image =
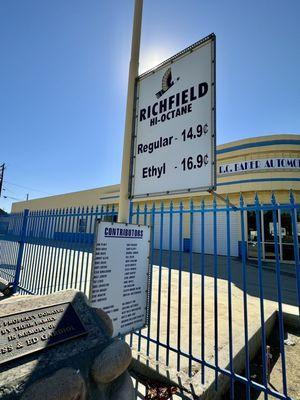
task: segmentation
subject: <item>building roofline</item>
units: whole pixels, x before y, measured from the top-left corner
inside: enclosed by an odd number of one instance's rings
[[[253,142],[256,143],[268,140],[270,141],[283,139],[281,140],[300,140],[300,134],[296,133],[284,133],[280,134],[272,134],[256,136],[240,139],[217,145],[217,149],[220,150],[224,148],[232,147],[238,144],[251,143]]]
[[[229,153],[229,152],[251,148],[267,146],[280,145],[300,145],[300,134],[277,134],[275,135],[268,135],[249,138],[243,139],[237,141],[233,141],[222,145],[217,145],[217,154]]]

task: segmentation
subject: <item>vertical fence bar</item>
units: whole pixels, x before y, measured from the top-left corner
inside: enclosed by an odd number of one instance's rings
[[[69,281],[70,283],[70,267],[71,269],[71,273],[72,271],[71,265],[72,263],[74,268],[74,251],[73,249],[69,249],[69,256],[68,262],[66,267],[65,265],[64,271],[60,271],[59,279],[58,280],[58,285],[60,281],[61,283],[61,273],[65,273],[66,275],[66,281],[65,289],[66,289],[70,286]],[[71,206],[67,211],[67,215],[66,217],[68,222],[66,230],[64,232],[64,241],[65,241],[67,237],[71,238],[73,236],[70,234],[72,231],[73,220],[72,216],[73,210]],[[65,234],[69,233],[69,235],[68,236]],[[62,285],[63,289],[64,285]]]
[[[231,261],[231,242],[230,238],[231,234],[230,225],[230,208],[229,199],[227,195],[226,202],[226,223],[227,249],[226,262],[228,278],[228,319],[229,341],[229,355],[230,377],[230,400],[234,400],[234,378],[233,357],[233,345],[232,322],[232,299],[231,284],[232,280]]]
[[[300,317],[300,272],[299,251],[298,235],[297,220],[297,209],[295,205],[295,201],[294,196],[292,190],[290,193],[291,216],[292,226],[293,237],[294,255],[295,262],[296,282],[297,289],[298,311]]]
[[[171,297],[172,275],[172,253],[173,225],[173,203],[171,200],[169,210],[169,244],[168,265],[168,287],[167,308],[167,338],[166,342],[167,346],[166,351],[166,365],[169,366],[170,349],[170,329],[171,307]]]
[[[74,249],[73,252],[73,265],[71,271],[71,286],[72,288],[76,288],[76,279],[77,273],[76,271],[75,278],[75,282],[74,279],[74,270],[78,271],[79,263],[79,250]],[[70,212],[71,216],[70,217],[71,221],[71,225],[68,230],[71,243],[73,242],[74,244],[76,236],[74,233],[75,227],[76,213],[76,209],[74,206],[73,210],[71,207]],[[91,210],[91,216],[93,213],[93,206]],[[76,259],[76,268],[74,268],[75,264],[75,257]],[[78,225],[76,228],[79,229]]]
[[[23,262],[23,270],[21,276],[19,285],[25,288],[27,287],[28,275],[28,257],[30,250],[30,244],[27,244],[24,249]]]
[[[138,353],[140,352],[141,346],[141,330],[138,330],[137,334],[138,336]],[[140,206],[138,203],[137,210],[137,223],[139,226],[140,222],[140,215],[141,211]]]
[[[28,244],[29,247],[30,245],[30,255],[28,265],[28,280],[27,287],[31,292],[32,290],[33,285],[33,281],[35,274],[35,269],[36,263],[33,261],[35,260],[36,248],[37,246],[34,244]],[[32,212],[29,219],[32,222],[31,227],[30,236],[32,237],[34,236],[35,226],[37,219],[37,212]]]
[[[35,284],[36,284],[35,288],[35,292],[36,294],[40,294],[41,284],[42,286],[42,282],[43,262],[42,264],[45,247],[46,246],[39,245],[38,248],[38,259],[37,263],[38,269],[35,279]],[[41,210],[40,223],[40,228],[38,234],[38,239],[41,240],[44,238],[45,234],[45,229],[47,222],[48,210],[43,210],[42,212]]]
[[[84,283],[84,288],[83,290],[86,294],[89,289],[88,278],[89,271],[91,275],[91,269],[89,262],[89,257],[87,254],[86,261],[86,267]],[[91,233],[92,231],[88,229],[88,215],[86,218],[86,229],[88,233]],[[103,218],[103,204],[101,207],[100,216],[101,221]],[[84,216],[84,207],[82,207],[82,216]],[[90,274],[90,278],[91,280],[91,276]],[[96,240],[96,238],[93,239]],[[92,259],[92,257],[90,258]],[[90,261],[92,262],[92,260]],[[94,233],[94,230],[93,232]],[[83,241],[84,243],[84,240]]]
[[[150,258],[151,256],[150,266],[150,277],[149,298],[149,318],[147,332],[147,348],[146,352],[147,356],[147,365],[149,365],[150,344],[151,330],[151,312],[152,298],[153,276],[154,251],[155,229],[155,203],[153,202],[151,213],[151,251]]]
[[[129,218],[128,220],[129,224],[132,224],[134,210],[134,206],[132,201],[130,201],[129,208]],[[134,346],[133,345],[133,333],[130,333],[130,340],[129,338],[130,347]]]
[[[87,279],[87,275],[88,271],[86,270],[89,268],[84,268],[86,269],[85,274],[83,279],[83,274],[85,255],[85,253],[82,249],[81,256],[81,266],[80,271],[79,286],[79,290],[82,290],[83,282],[82,280],[86,281]],[[81,219],[85,218],[84,217],[84,209],[85,208],[81,207],[81,210],[79,206],[78,210],[78,214],[79,214]],[[88,231],[87,220],[86,218],[85,233],[91,233],[89,232]],[[101,211],[102,213],[103,206],[101,207]],[[84,239],[79,241],[81,241],[82,244]],[[98,209],[97,210],[98,212]],[[97,216],[96,217],[97,219]],[[95,239],[96,241],[96,238]]]
[[[71,251],[68,249],[63,248],[60,252],[61,257],[62,275],[62,287],[66,289],[68,288],[68,280],[69,278],[68,276],[67,259],[70,264],[70,255]],[[65,228],[67,224],[67,217],[66,213],[69,211],[63,209],[61,217],[58,226],[59,231],[61,231],[62,235],[65,230]],[[54,265],[53,263],[52,280],[53,282],[54,274]],[[56,248],[55,246],[54,257],[56,254]]]
[[[147,223],[147,203],[144,204],[144,209],[143,214],[144,216],[143,223],[146,227]],[[139,338],[139,342],[138,351],[140,351],[141,346],[141,342],[142,336],[141,338],[142,331],[140,328],[138,332]],[[148,259],[148,268],[147,279],[149,284],[149,273],[150,275],[149,266],[149,261],[150,263],[149,256],[150,258],[150,254],[149,252]],[[147,294],[149,297],[149,292]],[[145,311],[147,311],[146,309]],[[148,288],[149,290],[149,287]]]
[[[73,257],[73,250],[65,246],[65,242],[70,235],[68,236],[69,231],[70,233],[71,221],[69,215],[72,211],[72,208],[66,208],[63,213],[61,224],[61,239],[60,239],[63,243],[62,248],[55,245],[54,265],[53,274],[54,272],[53,279],[54,279],[53,284],[53,290],[56,291],[58,274],[58,260],[61,260],[60,263],[62,267],[60,272],[60,276],[66,278],[66,289],[70,287],[69,283],[70,277],[71,254]]]
[[[190,237],[189,260],[189,348],[189,361],[188,372],[190,378],[192,375],[192,355],[193,327],[193,226],[194,208],[194,204],[192,199],[190,202],[190,233],[189,231]]]
[[[261,234],[261,207],[258,196],[256,193],[255,200],[255,205],[256,225],[257,229],[258,263],[259,285],[260,305],[261,330],[262,348],[262,371],[263,375],[262,380],[265,387],[267,390],[267,377],[266,356],[266,334],[265,329],[264,306],[264,297],[263,282],[262,259],[262,252],[261,245],[262,247]],[[264,390],[264,396],[265,400],[269,398],[266,390]]]
[[[284,340],[284,328],[282,306],[282,296],[281,281],[280,262],[280,258],[278,250],[279,243],[278,242],[278,234],[277,225],[278,219],[277,217],[278,209],[275,196],[273,192],[272,197],[272,215],[274,231],[274,241],[275,251],[276,271],[277,290],[278,302],[278,313],[279,335],[281,359],[282,374],[283,392],[284,395],[287,396],[287,390],[286,369],[285,357]]]
[[[201,219],[201,358],[202,362],[201,367],[201,384],[204,385],[205,381],[205,367],[204,363],[205,357],[205,246],[205,220],[204,218],[205,214],[204,209],[205,211],[205,204],[203,199],[201,205],[201,213],[200,211]]]
[[[51,289],[52,281],[53,281],[54,271],[54,260],[53,256],[55,256],[56,248],[57,247],[52,246],[50,250],[50,257],[51,263],[49,266],[49,274],[47,282],[48,282],[47,292],[48,294]],[[55,221],[53,231],[53,237],[55,237],[55,233],[59,234],[59,230],[61,230],[62,222],[63,219],[62,214],[64,214],[64,210],[60,209],[59,208]],[[63,253],[64,255],[64,251],[63,249]],[[64,283],[63,281],[63,285],[64,287]]]
[[[32,288],[32,292],[37,295],[36,290],[37,285],[39,270],[39,263],[40,251],[40,247],[37,243],[37,242],[40,238],[41,227],[42,221],[43,210],[41,210],[37,212],[37,213],[35,221],[35,228],[34,237],[35,241],[34,248],[34,254],[32,276],[32,280],[31,284]]]
[[[42,247],[39,278],[38,277],[39,284],[37,292],[37,294],[42,294],[45,279],[44,278],[46,267],[44,260],[45,262],[47,251],[47,247],[45,243]],[[49,228],[49,224],[51,219],[51,210],[47,210],[45,214],[44,221],[44,223],[42,233],[42,240],[46,240],[48,237],[47,238],[47,233]]]
[[[47,290],[47,286],[49,282],[50,264],[49,266],[50,260],[50,256],[52,248],[53,247],[48,247],[47,250],[46,266],[45,271],[45,277],[44,288],[42,294],[45,295]],[[52,215],[50,231],[50,235],[51,239],[55,239],[54,238],[55,225],[58,213],[58,209],[54,209]]]
[[[177,371],[180,371],[181,361],[181,357],[180,353],[181,349],[181,309],[182,303],[181,305],[182,291],[182,279],[183,257],[183,204],[184,203],[180,202],[179,211],[179,269],[178,292],[178,305],[177,336]]]
[[[164,212],[164,204],[162,201],[160,209],[160,232],[159,253],[159,271],[158,292],[158,298],[157,319],[157,323],[156,344],[156,361],[159,361],[159,356],[160,344],[159,346],[160,338],[160,327],[161,305],[161,295],[162,277],[163,247],[163,234]]]
[[[22,263],[23,254],[26,237],[27,224],[28,220],[29,209],[25,209],[24,212],[23,217],[22,226],[20,234],[19,247],[17,260],[15,274],[13,285],[13,289],[14,293],[16,292],[18,288]]]
[[[251,381],[250,370],[249,348],[248,341],[248,316],[247,293],[247,277],[246,254],[246,247],[245,234],[244,211],[244,202],[242,194],[240,197],[240,207],[241,229],[241,237],[242,245],[241,243],[242,267],[243,301],[244,327],[245,351],[245,370],[247,382],[246,387],[246,400],[250,400],[250,379]]]
[[[214,267],[214,335],[215,347],[214,352],[216,369],[215,370],[215,382],[214,382],[216,392],[218,389],[218,369],[217,371],[218,365],[218,266],[217,243],[217,207],[216,196],[214,196],[213,203],[213,233],[214,255],[213,259]]]
[[[81,233],[86,236],[87,232],[87,230],[83,218],[80,218],[80,208],[76,209],[74,206],[74,221],[76,221],[75,226],[74,238],[73,239],[77,246],[80,239],[80,237]],[[78,265],[75,276],[76,288],[78,288],[79,291],[81,287],[82,272],[83,268],[84,252],[78,246]],[[84,232],[79,232],[79,231],[84,229],[80,228],[81,225],[85,227],[85,228]],[[79,283],[77,283],[78,281],[78,276],[80,276]],[[80,275],[79,274],[79,264],[80,266]]]

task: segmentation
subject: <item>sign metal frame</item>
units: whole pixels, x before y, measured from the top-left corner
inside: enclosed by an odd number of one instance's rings
[[[162,196],[173,194],[184,194],[196,192],[212,192],[216,190],[217,173],[216,154],[216,35],[213,33],[200,40],[183,50],[146,72],[137,77],[135,83],[134,108],[132,126],[131,152],[130,159],[129,181],[128,194],[128,199],[137,199]],[[211,41],[211,76],[212,78],[211,85],[211,156],[212,154],[211,169],[212,185],[208,186],[201,186],[193,188],[184,188],[176,190],[165,190],[157,192],[134,195],[133,192],[134,181],[135,163],[136,158],[135,155],[136,141],[137,137],[136,132],[137,107],[138,95],[137,96],[139,82],[145,78],[152,75],[164,68],[173,64],[177,60],[186,56],[199,48],[208,44]]]

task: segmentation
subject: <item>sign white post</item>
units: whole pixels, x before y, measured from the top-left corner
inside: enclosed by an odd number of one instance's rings
[[[96,221],[96,237],[91,278],[90,297],[90,304],[94,307],[100,308],[106,312],[112,320],[114,329],[113,336],[123,335],[144,327],[147,322],[148,276],[149,268],[150,238],[150,227],[123,223],[116,223]]]
[[[131,53],[131,57],[129,71],[127,97],[126,112],[123,151],[121,177],[118,214],[118,222],[128,222],[129,210],[129,198],[128,194],[129,180],[129,173],[131,149],[132,122],[133,118],[134,106],[135,80],[138,74],[139,58],[140,43],[142,16],[143,0],[135,0],[134,17],[132,36]]]
[[[211,190],[215,190],[215,139],[216,135],[215,112],[215,36],[213,34],[181,52],[154,69],[138,77],[137,84],[135,127],[133,138],[131,160],[131,198],[137,198],[175,193],[182,193]]]

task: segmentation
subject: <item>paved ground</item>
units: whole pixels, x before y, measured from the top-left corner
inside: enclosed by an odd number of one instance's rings
[[[154,255],[154,265],[150,335],[152,340],[158,340],[163,344],[168,344],[175,349],[180,348],[181,352],[187,354],[192,353],[195,358],[201,358],[201,274],[201,256],[194,253],[190,264],[190,254],[184,253],[182,258],[181,291],[181,298],[179,298],[180,266],[180,257],[178,252],[173,252],[170,265],[169,254],[166,250],[161,253],[156,251]],[[135,355],[140,357],[143,362],[148,361],[152,367],[181,381],[186,387],[199,393],[203,391],[201,384],[201,371],[197,362],[193,362],[189,365],[188,359],[183,353],[178,359],[176,351],[168,352],[163,346],[157,347],[152,341],[149,346],[149,352],[147,356],[147,342],[134,336],[133,346]],[[226,367],[229,361],[228,294],[228,267],[226,263],[226,257],[218,256],[217,261],[218,269],[217,284],[218,302],[218,347],[219,365]],[[205,361],[215,364],[214,346],[215,342],[214,294],[214,257],[210,255],[205,255],[205,283],[204,287],[205,301],[204,312],[205,316]],[[240,260],[233,257],[230,261],[232,273],[232,282],[233,354],[244,348],[244,320],[242,284],[242,264]],[[248,261],[247,266],[247,284],[249,337],[261,328],[260,320],[259,289],[258,269]],[[264,269],[262,274],[264,298],[265,319],[268,319],[277,308],[277,291],[276,274],[268,269]],[[282,274],[281,279],[283,301],[286,305],[293,306],[297,305],[296,278],[290,275]],[[211,369],[205,368],[205,383],[207,388],[214,378],[214,374]],[[192,370],[192,378],[188,376],[189,366]],[[169,357],[169,368],[164,368]],[[170,336],[167,335],[168,323],[170,328]],[[170,307],[168,307],[168,297],[170,293]],[[159,286],[159,277],[161,273],[161,286]],[[71,278],[69,283],[75,286]],[[192,284],[192,295],[190,300],[191,286]],[[57,290],[66,289],[60,286]],[[161,299],[159,309],[159,294]],[[181,303],[181,310],[177,307]],[[147,328],[143,333],[147,335]],[[291,271],[294,266],[290,265]]]
[[[185,253],[183,257],[181,280],[181,302],[179,298],[180,266],[179,253],[173,252],[171,269],[167,267],[169,263],[169,253],[164,251],[161,255],[157,251],[154,260],[151,312],[150,336],[153,340],[157,340],[187,354],[192,353],[195,358],[201,358],[201,295],[200,254],[193,255],[193,274],[189,274],[189,254]],[[200,396],[210,386],[215,377],[213,370],[205,367],[205,385],[201,386],[201,369],[199,363],[193,361],[190,365],[187,357],[180,355],[179,360],[175,351],[168,352],[163,346],[158,347],[152,342],[149,346],[149,352],[147,356],[147,342],[134,336],[133,344],[134,354],[144,362],[148,361],[153,368],[179,382],[190,391]],[[220,366],[227,367],[229,362],[228,291],[228,273],[226,263],[226,257],[218,257],[217,301],[218,309],[218,361]],[[244,354],[244,316],[242,284],[242,265],[239,259],[231,259],[232,277],[232,312],[233,354]],[[213,256],[205,255],[205,283],[204,287],[205,299],[204,311],[205,315],[205,339],[204,344],[206,361],[215,364],[215,309]],[[247,293],[249,338],[253,337],[261,329],[260,314],[259,291],[258,269],[251,265],[247,265]],[[269,270],[263,270],[263,276],[265,321],[269,320],[269,330],[273,327],[275,320],[272,316],[277,308],[277,297],[276,274]],[[282,274],[281,279],[284,303],[291,305],[296,305],[296,291],[295,278]],[[261,342],[261,337],[258,333],[253,349],[257,350]],[[238,360],[234,366],[235,371],[241,372]],[[170,294],[170,313],[168,319],[168,298]],[[192,368],[192,377],[188,376],[189,368]],[[189,293],[192,284],[191,304]],[[161,273],[161,285],[159,285],[159,277]],[[147,336],[147,328],[142,332]],[[165,367],[169,357],[169,367]],[[171,328],[168,336],[168,323]],[[177,309],[180,302],[181,310]],[[291,307],[295,313],[295,307]],[[169,294],[169,283],[171,289]]]
[[[299,331],[296,335],[288,332],[289,345],[285,345],[285,356],[287,375],[287,387],[288,393],[290,397],[296,400],[300,400],[300,372],[299,368],[300,352],[300,342]],[[277,391],[282,392],[282,363],[280,354],[279,349],[278,342],[271,347],[273,352],[273,356],[271,368],[272,368],[270,376],[270,385],[273,389]],[[258,400],[264,400],[264,396],[262,394],[258,397]]]
[[[291,275],[296,273],[294,264],[282,264],[284,273],[281,274],[282,296],[283,303],[296,306],[298,305],[297,296],[296,277]],[[263,282],[264,298],[273,301],[277,301],[277,287],[275,270],[272,271],[270,268],[275,268],[273,263],[268,263],[263,269]],[[257,265],[252,260],[247,262],[247,293],[252,296],[259,297],[259,282]],[[242,289],[242,261],[238,258],[231,258],[232,282],[238,288]],[[228,270],[226,264],[226,256],[218,256],[218,278],[228,280]],[[154,265],[160,265],[160,257],[162,260],[161,266],[169,267],[169,251],[163,251],[161,258],[158,249],[154,255]],[[214,266],[213,268],[214,259],[213,255],[205,255],[205,276],[214,277]],[[201,270],[201,255],[197,253],[193,253],[193,273],[199,274]],[[171,268],[178,270],[180,263],[180,252],[172,252],[171,264]],[[183,253],[183,260],[182,271],[189,271],[190,262],[189,253]],[[290,270],[291,274],[285,274]]]

